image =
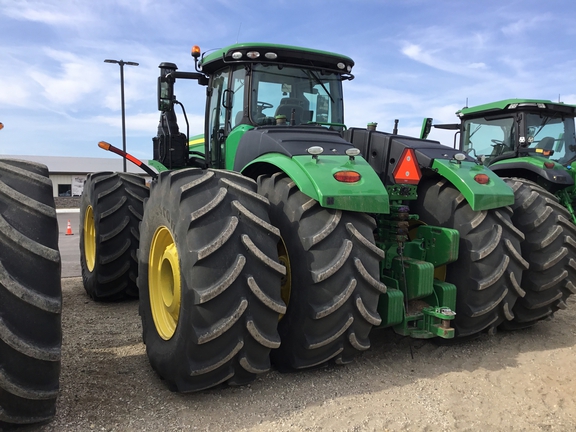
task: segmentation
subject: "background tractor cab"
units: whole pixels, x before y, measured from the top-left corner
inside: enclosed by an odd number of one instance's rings
[[[436,125],[432,127],[456,130],[455,145],[466,153],[475,157],[501,176],[512,176],[521,177],[539,183],[549,190],[555,191],[575,183],[564,167],[576,159],[576,145],[575,126],[576,106],[544,100],[518,99],[509,99],[478,106],[460,109],[456,114],[461,119],[459,124]],[[427,136],[432,119],[425,119],[420,137]]]
[[[491,114],[484,111],[488,108],[477,107],[472,109],[462,109],[457,114],[462,120],[462,149],[467,152],[486,155],[489,162],[496,158],[502,159],[528,153],[545,156],[552,160],[565,164],[576,158],[576,143],[574,121],[575,106],[560,104],[554,104],[549,101],[534,101],[516,102],[506,101],[506,107],[499,112]]]

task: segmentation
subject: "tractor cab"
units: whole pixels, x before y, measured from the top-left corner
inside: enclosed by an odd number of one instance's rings
[[[576,142],[574,120],[576,107],[549,101],[523,100],[516,100],[512,99],[460,110],[456,113],[461,118],[460,135],[461,150],[476,155],[484,155],[488,163],[529,154],[544,156],[555,162],[565,165],[576,159]]]
[[[162,113],[157,137],[154,142],[155,147],[154,159],[169,169],[193,165],[200,160],[199,165],[217,168],[232,168],[238,141],[246,131],[259,127],[314,125],[321,125],[340,132],[344,129],[342,81],[352,79],[351,71],[354,63],[350,58],[334,53],[282,45],[248,43],[234,45],[201,55],[199,47],[193,47],[196,72],[178,72],[175,64],[162,62],[158,88],[158,107]],[[193,79],[207,86],[207,94],[204,135],[190,139],[179,131],[173,106],[180,103],[174,98],[174,84],[177,78]]]
[[[314,51],[288,46],[260,44],[237,44],[204,56],[197,61],[197,68],[209,78],[205,128],[206,150],[211,156],[211,166],[223,167],[231,164],[236,143],[244,132],[255,127],[282,125],[295,126],[299,125],[320,124],[342,131],[343,125],[343,107],[342,80],[352,79],[351,70],[354,62],[349,58],[331,53]]]

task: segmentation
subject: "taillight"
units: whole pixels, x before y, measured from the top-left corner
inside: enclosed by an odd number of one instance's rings
[[[489,183],[490,180],[488,175],[484,174],[477,174],[474,178],[474,180],[478,183],[483,185]]]
[[[413,184],[418,184],[421,178],[421,173],[413,149],[405,148],[400,159],[393,172],[393,176],[396,183]]]
[[[353,171],[338,171],[333,175],[336,180],[340,182],[349,183],[353,183],[357,182],[361,179],[361,175],[357,172]]]
[[[544,162],[544,166],[549,169],[555,168],[553,167],[555,166],[554,162]]]

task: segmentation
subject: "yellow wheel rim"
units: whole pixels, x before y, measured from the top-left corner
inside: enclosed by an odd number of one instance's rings
[[[177,249],[172,235],[167,227],[159,227],[152,238],[149,260],[149,294],[152,316],[157,332],[162,339],[168,340],[174,335],[178,323],[181,301],[181,281],[179,259]]]
[[[92,206],[87,206],[84,216],[83,236],[84,238],[84,254],[87,268],[91,272],[93,271],[95,266],[96,260],[96,234],[93,210]]]
[[[410,220],[409,223],[409,236],[408,234],[410,240],[415,240],[417,233],[417,227],[424,225],[428,225],[420,220]],[[446,272],[447,266],[445,265],[434,268],[434,278],[441,281],[446,281]]]
[[[281,239],[277,246],[279,262],[285,266],[286,270],[286,274],[282,277],[281,282],[281,297],[287,306],[289,303],[291,292],[291,269],[289,256],[287,251],[286,246],[282,238]],[[281,314],[280,319],[284,316]]]

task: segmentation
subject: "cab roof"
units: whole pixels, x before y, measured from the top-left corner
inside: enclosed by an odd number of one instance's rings
[[[210,73],[221,68],[226,64],[237,63],[272,63],[290,65],[296,65],[320,69],[342,74],[350,74],[355,62],[349,57],[336,53],[295,46],[264,43],[239,43],[219,49],[208,54],[204,53],[198,63],[204,73]],[[248,53],[258,53],[249,57]]]
[[[565,104],[561,102],[553,102],[549,100],[527,99],[520,99],[519,98],[502,100],[472,107],[465,107],[455,113],[461,118],[481,114],[489,114],[504,110],[513,110],[544,109],[562,112],[568,114],[576,114],[576,105]]]

